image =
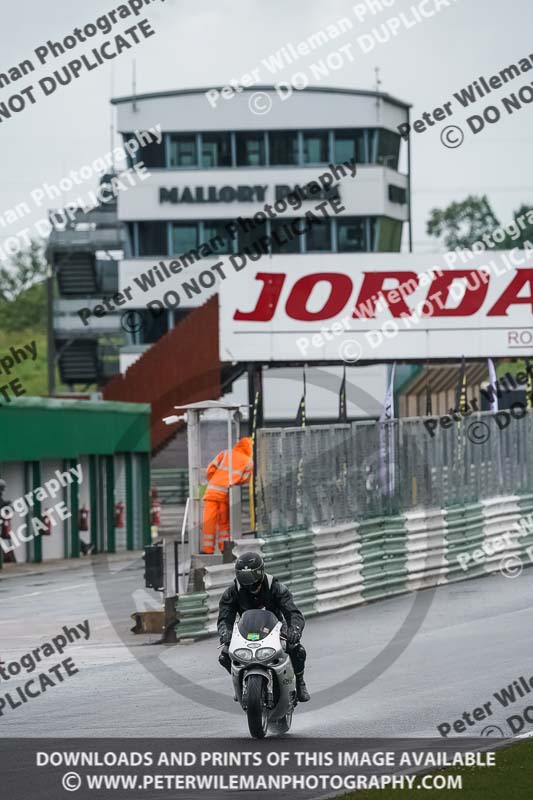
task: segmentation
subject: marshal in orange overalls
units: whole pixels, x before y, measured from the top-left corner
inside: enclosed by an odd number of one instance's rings
[[[223,551],[225,542],[230,540],[229,489],[231,477],[231,485],[239,485],[248,482],[253,472],[252,441],[250,437],[244,437],[238,441],[232,451],[231,467],[232,473],[230,477],[229,454],[228,450],[221,451],[209,464],[206,471],[208,486],[204,496],[204,514],[201,553],[214,554],[218,536],[218,550]]]

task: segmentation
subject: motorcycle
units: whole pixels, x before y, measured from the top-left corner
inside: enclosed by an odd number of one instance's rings
[[[239,621],[235,623],[229,648],[229,654],[232,663],[231,673],[235,695],[247,715],[248,725],[251,736],[255,738],[264,738],[269,728],[274,732],[282,734],[288,732],[291,726],[293,712],[297,704],[296,687],[296,680],[290,656],[286,651],[286,641],[283,635],[284,630],[282,624],[272,612],[265,610],[249,610],[244,612]]]

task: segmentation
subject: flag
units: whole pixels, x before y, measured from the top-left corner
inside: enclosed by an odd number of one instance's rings
[[[527,377],[526,392],[526,407],[528,410],[532,408],[533,400],[533,378],[532,380],[533,370],[530,360],[526,358],[525,361]]]
[[[257,445],[256,436],[258,412],[261,404],[261,392],[258,388],[255,393],[252,415],[252,446],[254,469],[250,477],[249,492],[249,512],[251,529],[256,531],[256,491],[255,478],[257,474]]]
[[[306,423],[306,376],[305,369],[304,367],[303,376],[303,392],[298,409],[296,417],[296,426],[301,427],[305,427]]]
[[[347,414],[346,391],[346,368],[344,365],[343,371],[343,375],[339,393],[339,413],[338,415],[340,423],[347,423]]]
[[[391,370],[389,384],[385,396],[383,408],[379,422],[379,433],[380,467],[379,469],[381,489],[384,495],[393,496],[395,488],[395,426],[391,422],[394,418],[394,383],[396,363],[394,363]]]
[[[430,366],[428,362],[426,362],[426,416],[432,416],[432,399],[431,395],[430,372]]]
[[[261,401],[261,393],[258,388],[255,393],[253,408],[252,417],[252,443],[255,445],[258,412],[260,407]]]
[[[463,356],[460,370],[459,381],[456,393],[456,411],[468,411],[467,388],[467,382],[465,356]]]
[[[466,462],[464,455],[467,445],[464,426],[459,418],[456,425],[457,439],[455,470],[455,475],[460,484],[466,483],[466,476],[464,473],[466,469]],[[456,392],[456,397],[455,412],[468,412],[467,387],[467,382],[465,358],[463,355],[460,369],[458,386]]]
[[[394,383],[396,363],[395,361],[391,370],[389,384],[386,393],[383,409],[380,418],[380,422],[388,421],[394,418]]]
[[[495,368],[493,360],[490,357],[488,360],[489,385],[492,389],[491,393],[489,388],[491,398],[490,403],[490,409],[491,413],[497,413],[499,409],[497,392],[498,388]]]
[[[489,383],[490,401],[490,410],[493,414],[498,413],[499,409],[497,376],[493,359],[489,358],[488,361]],[[497,467],[498,485],[503,488],[503,456],[501,446],[501,437],[497,436],[495,440],[495,448],[494,459]]]

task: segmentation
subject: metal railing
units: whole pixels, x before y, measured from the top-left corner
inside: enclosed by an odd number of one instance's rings
[[[513,418],[508,412],[472,414],[446,428],[437,426],[431,435],[422,418],[408,418],[386,422],[360,422],[349,425],[312,426],[305,428],[265,429],[258,430],[258,446],[256,488],[258,533],[262,535],[323,525],[328,526],[347,521],[396,514],[415,508],[463,505],[499,495],[533,491],[533,413],[520,410],[521,418]]]

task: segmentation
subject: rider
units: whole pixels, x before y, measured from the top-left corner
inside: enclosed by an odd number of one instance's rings
[[[219,657],[219,662],[227,671],[231,673],[231,660],[228,652],[234,623],[237,615],[252,609],[265,609],[274,613],[280,621],[287,623],[287,650],[294,668],[296,679],[297,697],[300,702],[308,702],[310,698],[304,679],[306,652],[300,640],[305,623],[304,616],[296,606],[292,595],[288,588],[276,578],[266,573],[263,559],[259,553],[246,552],[237,559],[235,566],[235,580],[225,591],[220,599],[217,625],[221,643],[223,647]]]

